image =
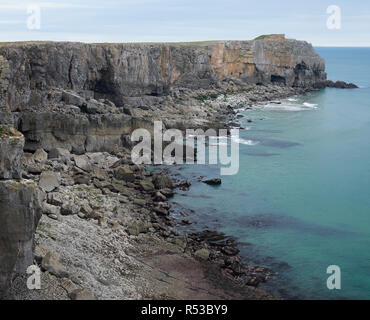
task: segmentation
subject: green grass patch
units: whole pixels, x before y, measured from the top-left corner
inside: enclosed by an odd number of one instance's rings
[[[270,34],[266,34],[268,35],[261,35],[255,38],[254,40],[263,40],[267,37],[272,35]]]

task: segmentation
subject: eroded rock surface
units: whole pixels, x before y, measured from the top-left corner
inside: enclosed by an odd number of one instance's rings
[[[39,220],[42,214],[42,207],[43,193],[32,180],[21,180],[21,159],[23,152],[24,138],[20,133],[9,127],[0,127],[0,230],[0,295],[4,293],[9,287],[13,276],[17,273],[23,273],[29,266],[33,264],[33,250],[32,250],[34,234]]]
[[[7,95],[10,108],[13,112],[17,108],[40,104],[51,98],[46,90],[54,87],[64,90],[54,93],[62,98],[68,104],[80,107],[87,104],[78,96],[63,89],[67,88],[82,93],[86,97],[98,99],[103,98],[108,99],[118,106],[122,106],[128,97],[151,96],[160,96],[169,93],[172,88],[187,88],[191,89],[208,88],[227,78],[240,79],[244,82],[269,84],[278,83],[290,86],[311,86],[316,82],[326,79],[324,60],[317,54],[309,43],[280,37],[256,41],[228,41],[193,44],[100,44],[65,43],[29,43],[5,44],[0,46],[0,54],[10,73]]]
[[[0,126],[0,179],[17,179],[21,177],[21,157],[23,153],[24,142],[24,138],[22,134],[8,127]]]
[[[1,114],[12,115],[7,117],[26,136],[25,150],[33,152],[41,148],[47,151],[57,148],[64,148],[76,154],[101,151],[110,152],[120,147],[127,147],[129,143],[127,138],[135,128],[151,128],[153,119],[162,119],[166,127],[175,127],[181,129],[191,126],[203,127],[214,127],[229,119],[230,103],[226,101],[226,93],[244,92],[244,102],[248,104],[270,95],[274,98],[313,89],[326,80],[325,65],[324,61],[307,42],[286,39],[281,35],[256,41],[221,41],[190,44],[184,43],[164,44],[95,44],[42,42],[38,43],[14,43],[0,45],[0,86]],[[270,87],[261,90],[259,86]],[[218,101],[214,101],[218,97],[223,97]],[[264,96],[259,96],[260,90]]]
[[[42,213],[42,206],[43,194],[39,188],[31,181],[23,180],[19,182],[12,180],[0,181],[0,281],[0,291],[4,291],[8,288],[15,273],[24,273],[28,267],[33,264],[33,252],[32,248],[34,233]]]

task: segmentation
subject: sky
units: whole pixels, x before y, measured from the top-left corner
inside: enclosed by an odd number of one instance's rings
[[[315,46],[370,46],[370,0],[311,0],[307,1],[297,0],[158,0],[65,0],[60,1],[52,0],[0,0],[0,42],[41,40],[95,42],[174,42],[216,40],[249,40],[263,34],[284,33],[287,38],[293,38],[310,42]],[[336,24],[339,29],[328,29],[327,22],[331,14],[326,11],[332,4],[340,8],[340,25]],[[28,11],[30,5],[37,5],[40,9],[40,19],[33,19],[38,16],[36,11]]]

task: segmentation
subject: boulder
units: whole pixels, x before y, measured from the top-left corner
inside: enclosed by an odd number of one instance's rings
[[[157,190],[158,189],[165,189],[167,188],[172,189],[173,187],[173,183],[171,178],[167,176],[161,175],[157,175],[153,178],[153,182]]]
[[[85,103],[85,99],[82,97],[73,92],[65,91],[63,91],[62,94],[62,100],[67,104],[74,105],[79,107],[83,105]]]
[[[69,296],[70,295],[73,294],[71,293],[78,289],[76,285],[69,279],[66,278],[62,280],[61,285],[67,292]]]
[[[235,256],[239,254],[240,250],[234,247],[228,246],[226,246],[221,248],[221,252],[225,254],[226,255],[231,256]]]
[[[70,293],[69,296],[71,300],[86,300],[90,301],[92,300],[96,300],[96,298],[93,293],[89,290],[85,289],[77,289]]]
[[[108,180],[109,178],[109,176],[106,170],[98,168],[95,168],[92,173],[92,178],[95,178],[101,181]]]
[[[57,206],[52,205],[44,201],[43,204],[43,213],[47,215],[51,215],[58,216],[60,214],[61,210],[61,208]]]
[[[220,185],[222,184],[222,180],[218,178],[216,178],[214,179],[204,180],[203,183],[205,183],[209,185]]]
[[[73,177],[75,185],[76,184],[85,184],[85,185],[89,184],[90,180],[90,176],[89,176],[85,174],[78,174]]]
[[[198,258],[202,260],[206,260],[205,261],[209,259],[210,255],[210,251],[207,249],[203,249],[205,248],[201,249],[200,249],[196,251],[194,255]]]
[[[68,277],[68,274],[65,268],[60,260],[60,255],[56,252],[51,249],[45,255],[42,260],[41,266],[43,270],[48,271],[52,274],[56,276],[61,278],[66,277]]]
[[[48,154],[44,151],[46,150],[41,149],[37,149],[33,155],[33,159],[37,162],[45,162],[48,158]]]
[[[128,188],[123,184],[116,181],[110,185],[109,184],[108,189],[113,192],[120,193],[122,195],[124,195],[129,196],[130,194],[129,188]]]
[[[80,211],[80,207],[72,201],[68,201],[70,202],[64,202],[61,207],[61,214],[64,215],[74,215],[79,213]]]
[[[89,158],[85,155],[80,155],[82,156],[75,155],[74,158],[76,166],[81,169],[88,172],[91,171],[91,166]]]
[[[67,162],[69,159],[70,161],[71,156],[70,152],[66,149],[62,148],[54,148],[50,150],[48,156],[49,159],[60,159],[64,162]]]
[[[160,192],[162,194],[167,198],[169,198],[173,196],[174,195],[174,191],[172,189],[166,188],[165,189],[161,189]]]
[[[154,191],[155,188],[152,182],[148,180],[141,180],[140,183],[139,183],[142,190],[148,192]]]
[[[39,185],[44,191],[49,192],[53,191],[54,190],[60,186],[61,182],[61,178],[60,173],[55,172],[51,171],[44,171],[43,173],[42,171],[40,178]]]
[[[144,233],[148,232],[149,228],[151,227],[151,223],[150,222],[142,221],[136,221],[130,225],[127,230],[128,234],[131,235],[136,236],[140,234],[140,233]]]
[[[47,198],[47,202],[50,204],[57,206],[61,206],[63,204],[64,200],[64,195],[62,193],[56,192],[52,192],[54,193],[48,193]]]
[[[136,205],[145,207],[147,203],[148,202],[144,199],[134,199],[133,203]]]
[[[135,180],[135,176],[133,172],[129,167],[125,166],[121,166],[114,171],[114,175],[116,179],[121,180],[128,182],[132,182]]]
[[[11,128],[5,127],[0,126],[0,179],[16,179],[21,178],[21,160],[23,152],[24,143],[25,141],[23,135],[17,131]]]
[[[155,194],[155,201],[157,201],[162,202],[167,200],[167,197],[164,195],[159,191],[158,190]]]

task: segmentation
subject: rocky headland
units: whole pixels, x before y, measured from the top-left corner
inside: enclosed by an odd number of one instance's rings
[[[199,43],[97,44],[37,42],[0,44],[0,290],[4,299],[273,299],[271,295],[257,288],[259,282],[267,280],[271,272],[263,268],[246,266],[240,260],[236,242],[226,235],[208,230],[195,234],[179,234],[176,225],[187,221],[176,221],[171,215],[171,206],[168,200],[178,188],[190,188],[188,181],[179,181],[163,173],[149,172],[145,167],[132,164],[130,155],[131,134],[137,127],[152,130],[154,120],[162,120],[166,128],[221,128],[233,126],[235,109],[327,87],[353,87],[352,84],[327,82],[324,62],[307,42],[286,39],[282,34],[252,41],[219,41]],[[25,269],[34,263],[42,269],[42,290],[27,290]]]

